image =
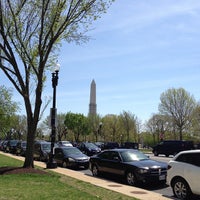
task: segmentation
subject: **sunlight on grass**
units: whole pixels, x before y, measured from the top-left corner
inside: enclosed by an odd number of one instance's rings
[[[115,192],[101,188],[85,182],[66,176],[50,172],[49,174],[20,174],[4,175],[0,175],[0,200],[45,200],[67,200],[65,199],[72,200],[105,200],[109,199],[116,200],[134,200],[134,198]],[[23,164],[23,162],[14,159],[0,154],[0,167],[11,166],[21,167]]]

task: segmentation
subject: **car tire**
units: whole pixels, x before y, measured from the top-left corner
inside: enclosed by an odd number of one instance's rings
[[[93,176],[97,176],[95,177],[99,176],[99,172],[98,168],[96,164],[95,163],[92,167],[92,172]]]
[[[66,161],[63,161],[62,166],[63,168],[67,168],[69,166],[68,161],[64,160]]]
[[[177,197],[179,199],[185,200],[189,200],[192,194],[191,190],[189,186],[185,180],[181,178],[176,178],[178,179],[173,180],[172,185],[172,189],[175,197]]]
[[[128,185],[134,186],[135,185],[137,181],[135,176],[134,173],[129,171],[129,172],[126,173],[126,181]]]
[[[153,152],[154,156],[158,156],[159,155],[157,151],[155,151]]]

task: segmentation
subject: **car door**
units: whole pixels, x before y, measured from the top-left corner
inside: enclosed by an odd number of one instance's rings
[[[61,165],[63,162],[63,156],[64,158],[63,154],[62,149],[57,148],[56,147],[55,152],[54,158],[58,165]]]
[[[118,152],[114,151],[109,151],[105,153],[102,157],[100,161],[100,170],[104,172],[120,175],[123,174],[123,169],[121,160]]]
[[[186,155],[186,160],[187,164],[185,165],[184,172],[184,176],[185,176],[187,181],[188,181],[191,188],[192,192],[196,194],[200,194],[199,189],[200,172],[200,153],[191,153]]]

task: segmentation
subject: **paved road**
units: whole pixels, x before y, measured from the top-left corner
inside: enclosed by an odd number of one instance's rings
[[[147,186],[149,185],[145,186],[142,185],[138,187],[140,187],[140,188],[152,191],[157,193],[162,194],[162,195],[175,200],[176,199],[173,195],[173,193],[171,187],[170,187],[166,185],[155,185]],[[162,155],[158,156],[154,156],[153,154],[148,154],[148,155],[151,159],[164,162],[168,163],[173,157],[167,157],[163,155],[162,157]],[[92,175],[92,174],[90,170],[81,170],[82,173],[84,173],[88,175]],[[190,200],[199,200],[200,198],[198,195],[197,197],[192,197],[194,198]],[[113,179],[109,177],[105,177],[107,178],[112,180]],[[115,180],[114,178],[114,182],[115,181],[121,182],[119,180]]]
[[[144,189],[150,190],[157,193],[161,194],[167,197],[171,197],[169,198],[176,199],[173,197],[173,193],[172,190],[169,186],[165,185],[158,185],[144,186],[140,185],[142,186],[138,186]],[[172,157],[158,156],[157,157],[152,154],[148,154],[148,156],[152,159],[159,161],[160,161],[168,163],[171,158],[172,160]],[[90,170],[80,170],[80,172],[81,172],[88,175],[92,175],[92,174]],[[109,179],[114,179],[110,177],[105,177]],[[113,181],[118,181],[119,183],[119,180],[115,180]]]

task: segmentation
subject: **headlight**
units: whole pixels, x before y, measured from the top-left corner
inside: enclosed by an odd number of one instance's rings
[[[72,158],[68,158],[69,162],[75,162],[75,159]]]
[[[149,168],[140,168],[139,170],[138,168],[138,173],[142,174],[147,173],[149,172]]]

